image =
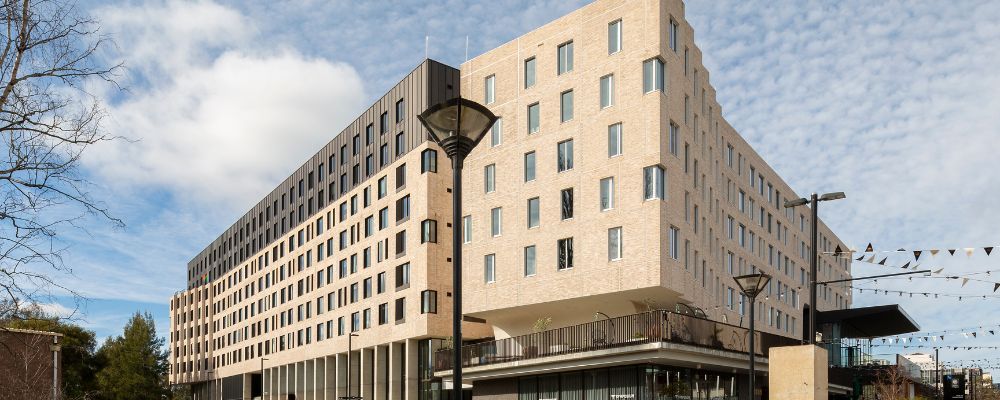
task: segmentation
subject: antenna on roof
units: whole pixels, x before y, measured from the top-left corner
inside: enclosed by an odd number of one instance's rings
[[[469,58],[468,54],[469,52],[469,38],[467,34],[466,38],[465,55],[465,61],[467,62]]]
[[[427,36],[425,36],[425,59],[428,59],[429,57],[429,35]]]

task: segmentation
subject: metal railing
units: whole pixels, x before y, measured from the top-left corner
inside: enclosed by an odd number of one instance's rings
[[[712,349],[746,353],[748,349],[749,329],[710,320],[663,310],[647,312],[602,320],[556,329],[497,340],[466,345],[461,348],[463,368],[539,358],[661,342],[683,344]],[[797,345],[799,340],[757,331],[755,354],[766,356],[770,347]],[[435,353],[434,370],[439,371],[452,369],[452,349],[442,349]]]

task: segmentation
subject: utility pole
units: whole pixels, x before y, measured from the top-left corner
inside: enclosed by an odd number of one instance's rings
[[[940,363],[939,348],[935,348],[935,383],[936,397],[941,400],[943,393],[942,388],[940,385]]]

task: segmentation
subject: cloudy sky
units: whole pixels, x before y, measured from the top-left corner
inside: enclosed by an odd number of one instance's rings
[[[111,132],[132,139],[94,148],[83,165],[109,206],[128,223],[122,231],[93,226],[88,234],[70,235],[74,287],[92,299],[83,309],[83,321],[102,337],[114,334],[135,309],[153,312],[162,331],[168,324],[166,299],[184,284],[186,262],[371,102],[423,59],[425,35],[430,37],[430,57],[455,66],[465,59],[467,35],[471,57],[579,7],[586,1],[409,1],[187,2],[134,0],[84,2],[84,6],[117,41],[117,49],[104,56],[126,61],[125,92],[104,91]],[[864,1],[809,2],[688,1],[687,18],[693,25],[726,118],[799,193],[845,191],[848,199],[824,204],[820,214],[846,242],[862,247],[871,241],[877,249],[959,248],[1000,244],[998,188],[1000,117],[1000,3],[990,1],[879,3]],[[898,302],[928,331],[1000,324],[1000,299],[967,299],[875,295],[855,292],[857,306]],[[916,278],[860,283],[859,287],[921,292],[991,294],[994,286],[987,282]],[[927,264],[946,268],[942,275],[1000,270],[1000,253],[987,258],[980,248],[978,255],[922,258]],[[1000,356],[1000,351],[952,351],[942,355],[946,361]],[[948,337],[947,345],[1000,345],[1000,339]],[[896,271],[855,262],[856,274]],[[904,256],[892,253],[887,265],[907,262]],[[985,281],[1000,281],[986,273],[972,276]]]

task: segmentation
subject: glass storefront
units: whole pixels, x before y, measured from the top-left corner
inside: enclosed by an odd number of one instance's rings
[[[607,368],[523,377],[518,380],[518,400],[738,400],[738,383],[735,375],[723,373],[657,365],[634,365],[619,367]]]

